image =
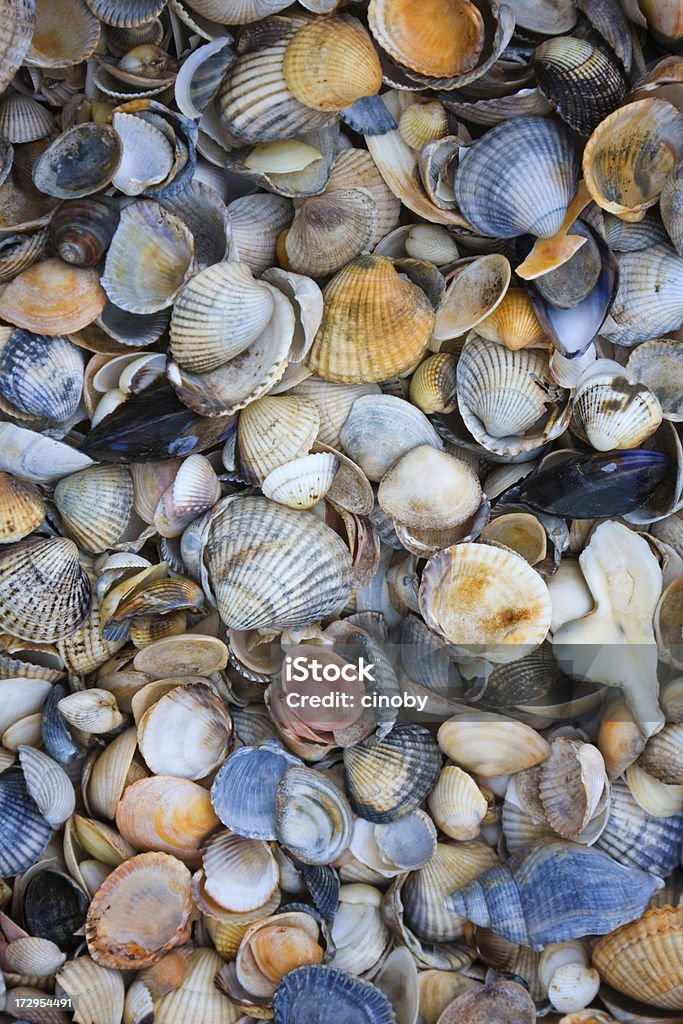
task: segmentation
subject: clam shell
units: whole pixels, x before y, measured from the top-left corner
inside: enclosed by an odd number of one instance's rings
[[[539,576],[520,555],[510,550],[482,544],[464,543],[439,552],[429,560],[423,574],[419,595],[420,607],[428,626],[466,652],[485,651],[488,659],[498,663],[518,660],[544,640],[550,624],[551,604],[547,588]]]
[[[246,992],[261,999],[270,1000],[282,978],[293,969],[307,963],[320,963],[325,952],[319,942],[320,932],[318,923],[311,914],[294,911],[263,919],[248,927],[240,945],[236,961],[236,979]]]
[[[683,1008],[683,977],[681,973],[681,957],[683,914],[681,906],[648,909],[639,919],[623,925],[597,941],[593,951],[592,961],[604,981],[619,991],[651,1006],[679,1010]]]
[[[683,352],[679,343],[672,339],[662,338],[644,342],[632,350],[626,368],[627,374],[644,384],[655,394],[661,405],[664,418],[677,422],[683,417],[683,410],[681,403],[680,369]]]
[[[115,208],[106,203],[93,199],[86,198],[65,203],[56,212],[51,221],[51,236],[61,259],[68,263],[83,267],[93,266],[99,261],[108,248],[119,221],[119,213]]]
[[[92,769],[87,787],[88,803],[93,814],[113,821],[119,800],[123,792],[137,746],[137,729],[131,727],[118,735],[99,755]]]
[[[106,640],[103,635],[100,614],[100,603],[97,593],[93,591],[93,597],[89,614],[77,629],[58,642],[58,650],[66,668],[73,673],[84,675],[100,667],[123,646],[124,640],[112,641]]]
[[[255,275],[261,274],[276,263],[276,242],[281,233],[291,222],[293,214],[291,202],[282,196],[267,194],[255,194],[239,197],[229,204],[228,211],[230,228],[229,253],[230,259],[245,263]]]
[[[278,841],[299,860],[307,864],[319,865],[328,864],[337,858],[350,844],[352,825],[352,811],[346,799],[337,787],[322,774],[306,767],[292,767],[285,772],[278,785],[276,801],[276,829]]]
[[[259,840],[245,838],[225,830],[211,838],[206,845],[203,854],[203,870],[195,879],[196,896],[201,909],[223,923],[247,923],[272,913],[279,905],[279,894],[277,890],[280,875],[277,862],[268,844]]]
[[[313,196],[305,200],[296,212],[294,219],[285,236],[284,247],[288,267],[293,271],[315,277],[327,276],[338,272],[353,258],[370,249],[376,232],[377,213],[373,198],[360,188],[343,190],[327,191],[322,196]]]
[[[91,600],[91,588],[87,577],[78,563],[78,550],[71,540],[60,538],[31,538],[0,550],[0,562],[3,572],[3,581],[0,587],[0,623],[6,631],[23,639],[49,643],[69,635],[81,624],[88,612]]]
[[[102,967],[89,957],[81,956],[64,965],[57,975],[56,982],[59,991],[72,999],[78,1006],[73,1019],[80,1024],[117,1024],[121,1019],[124,1005],[125,987],[121,973]]]
[[[90,324],[101,312],[106,296],[100,284],[97,272],[92,268],[75,268],[56,258],[48,258],[26,269],[6,285],[0,297],[0,317],[12,324],[43,335],[53,336],[73,333]]]
[[[100,23],[82,0],[70,0],[58,11],[47,0],[37,0],[35,11],[35,26],[26,60],[29,65],[36,65],[42,68],[66,68],[77,64],[91,56],[98,44],[100,35]]]
[[[678,329],[683,319],[683,304],[681,300],[681,283],[683,279],[683,258],[679,257],[670,245],[659,244],[640,252],[627,252],[619,255],[619,287],[610,311],[610,316],[602,332],[616,344],[630,346]]]
[[[599,451],[637,447],[658,428],[662,420],[662,409],[656,396],[649,388],[623,377],[589,370],[584,383],[579,382],[572,406],[573,427],[576,433]]]
[[[3,823],[3,828],[0,843],[0,869],[5,877],[16,875],[28,870],[38,859],[47,845],[52,835],[52,828],[39,811],[29,793],[21,771],[13,767],[4,771],[0,777],[0,813]]]
[[[511,351],[504,346],[472,336],[463,349],[457,368],[457,392],[458,406],[464,422],[475,439],[490,451],[500,455],[515,455],[538,448],[547,440],[557,437],[566,428],[570,413],[568,393],[552,384],[547,355],[538,350]]]
[[[156,962],[165,952],[186,941],[189,933],[189,923],[192,906],[190,891],[190,872],[179,860],[165,853],[143,853],[131,858],[116,868],[101,885],[90,904],[86,924],[86,938],[90,955],[101,966],[117,969],[146,967]]]
[[[430,356],[421,363],[411,378],[410,389],[410,401],[425,413],[439,412],[444,413],[452,412],[456,406],[456,395],[455,381],[456,357],[450,353],[438,353]]]
[[[115,112],[113,116],[113,127],[119,137],[122,148],[120,162],[112,177],[112,184],[126,195],[135,196],[150,190],[153,186],[165,181],[174,168],[174,151],[171,143],[163,132],[153,124],[131,113]]]
[[[30,234],[22,235],[12,235],[0,240],[0,282],[8,281],[35,263],[43,255],[48,239],[48,229],[44,228]]]
[[[259,497],[237,497],[211,525],[207,548],[208,568],[221,618],[228,627],[240,629],[297,627],[325,617],[344,602],[351,584],[351,559],[347,548],[333,531],[310,513],[293,511]],[[264,559],[269,567],[266,575],[263,571]]]
[[[476,712],[457,715],[440,726],[437,738],[442,751],[466,770],[486,777],[513,774],[541,763],[549,756],[551,748],[539,733],[526,724],[492,713]]]
[[[35,23],[35,5],[28,0],[3,0],[0,22],[2,26],[0,37],[0,89],[4,90],[8,86],[17,70],[22,63],[29,47]]]
[[[438,828],[448,836],[460,840],[468,840],[476,838],[481,829],[481,823],[488,811],[488,802],[472,777],[457,766],[450,765],[443,768],[435,786],[429,795],[428,802],[430,812]]]
[[[661,731],[649,739],[642,754],[638,760],[638,764],[647,772],[666,784],[673,785],[683,785],[683,725],[676,723],[667,723]]]
[[[586,185],[594,201],[603,209],[618,215],[640,214],[657,202],[667,177],[683,153],[683,114],[665,100],[649,98],[630,103],[616,111],[600,123],[589,140],[583,155],[583,174]]]
[[[106,733],[119,726],[123,720],[113,695],[110,692],[97,688],[71,693],[58,702],[59,711],[68,723],[84,732],[93,734]]]
[[[683,179],[680,164],[676,169],[672,170],[660,193],[660,212],[663,223],[679,255],[683,256]]]
[[[30,746],[18,745],[19,758],[28,792],[47,821],[52,827],[57,828],[73,814],[75,807],[75,796],[73,787],[66,773],[60,765],[41,751]],[[34,970],[24,970],[17,973],[34,974]]]
[[[568,205],[576,190],[579,172],[578,161],[572,142],[564,128],[546,119],[533,117],[519,117],[496,125],[470,147],[460,162],[454,178],[455,196],[462,211],[473,226],[482,233],[505,238],[527,233],[549,239],[560,230]]]
[[[187,634],[181,637],[164,639],[136,654],[133,664],[138,672],[146,673],[155,679],[164,679],[171,675],[179,677],[196,675],[208,677],[226,667],[228,658],[228,648],[219,638],[197,634]]]
[[[188,457],[178,470],[172,483],[161,496],[154,515],[154,523],[161,536],[168,537],[180,536],[187,525],[216,503],[221,495],[220,483],[210,462],[204,456],[196,454]]]
[[[544,527],[536,517],[526,513],[511,513],[494,518],[483,530],[480,536],[482,540],[504,545],[521,555],[530,565],[534,566],[545,558],[547,549],[547,537]]]
[[[159,851],[171,854],[192,867],[198,867],[201,861],[199,849],[203,841],[219,825],[206,789],[189,780],[157,775],[151,778],[141,779],[126,788],[116,810],[116,824],[123,837],[136,849],[142,851]]]
[[[441,762],[439,751],[431,736],[423,727],[410,723],[398,723],[384,739],[373,744],[367,741],[344,750],[347,788],[352,807],[361,816],[372,822],[389,822],[419,806],[438,778]]]
[[[508,259],[498,253],[464,260],[456,266],[450,277],[450,282],[437,313],[433,336],[438,342],[461,336],[487,317],[504,298],[510,281],[511,269]]]
[[[395,396],[371,394],[359,397],[354,403],[340,433],[340,441],[344,451],[361,467],[370,481],[379,481],[390,467],[399,457],[417,446],[428,444],[441,450],[443,442],[426,416],[409,403]]]
[[[138,724],[138,740],[140,752],[151,770],[156,774],[171,774],[182,778],[197,779],[203,778],[222,764],[228,753],[231,731],[231,721],[226,707],[205,683],[194,683],[176,687],[160,699],[145,712]]]
[[[175,302],[170,328],[171,342],[170,350],[174,358],[191,372],[203,373],[217,368],[242,352],[261,335],[273,315],[274,301],[271,288],[254,280],[248,265],[241,263],[223,262],[202,271],[185,284]]]
[[[87,906],[87,896],[79,886],[67,875],[48,867],[33,874],[27,882],[24,892],[24,924],[33,934],[40,932],[44,938],[51,940],[62,950],[72,952],[80,943],[80,939],[75,938],[74,934],[84,923]]]
[[[574,838],[583,832],[596,811],[607,780],[604,762],[598,749],[591,744],[582,744],[559,736],[552,742],[549,756],[539,771],[539,796],[547,821],[556,833],[566,838]]]
[[[310,509],[324,498],[332,485],[339,467],[339,460],[332,453],[319,453],[301,457],[271,471],[263,482],[262,489],[265,496],[292,509]]]
[[[238,422],[237,437],[240,471],[243,477],[249,482],[262,483],[271,471],[295,458],[306,455],[310,450],[318,433],[320,418],[315,405],[309,399],[288,395],[284,396],[266,396],[251,403],[241,412]]]
[[[429,445],[421,445],[401,455],[383,476],[377,494],[377,501],[384,512],[394,520],[411,530],[447,530],[457,527],[464,527],[474,517],[482,501],[482,491],[476,475],[467,464]]]
[[[403,112],[398,124],[399,131],[404,141],[413,149],[420,150],[429,142],[443,137],[449,134],[448,115],[442,103],[437,100],[414,103]],[[457,248],[456,253],[451,259],[457,259]]]
[[[275,1024],[307,1024],[321,1004],[335,1005],[348,1024],[390,1024],[395,1019],[391,1004],[381,990],[368,981],[350,975],[344,971],[320,965],[300,966],[284,976],[274,996]]]
[[[369,27],[375,39],[394,61],[428,78],[450,78],[461,75],[471,70],[477,65],[484,43],[484,21],[477,7],[469,2],[453,5],[434,0],[419,15],[407,0],[391,3],[386,0],[372,0],[368,11]]]
[[[683,828],[683,814],[679,813],[665,818],[653,816],[643,809],[634,799],[626,783],[620,779],[612,783],[609,819],[595,845],[620,863],[640,868],[660,877],[667,877],[678,864],[678,854]]]
[[[346,384],[324,381],[316,377],[311,376],[291,390],[288,397],[298,397],[311,402],[317,407],[320,419],[320,424],[317,434],[318,441],[336,448],[340,445],[340,431],[346,421],[357,398],[369,394],[379,394],[379,387],[375,384]]]
[[[683,785],[673,785],[664,783],[647,772],[637,763],[633,763],[626,769],[625,778],[632,795],[638,804],[648,813],[657,818],[668,818],[683,811]]]
[[[317,19],[300,28],[288,45],[284,55],[283,73],[289,89],[300,102],[316,110],[335,111],[349,106],[361,98],[379,92],[382,82],[382,71],[379,58],[366,31],[358,20],[342,13],[325,19]]]
[[[55,121],[50,112],[33,98],[17,92],[7,92],[0,102],[0,133],[7,142],[15,144],[27,143],[41,139],[51,134],[55,128]]]
[[[45,506],[40,492],[30,483],[8,473],[0,472],[0,543],[4,544],[21,540],[38,527],[45,516]]]
[[[65,530],[82,549],[94,552],[103,552],[114,544],[126,532],[133,510],[133,487],[130,474],[126,466],[102,465],[93,467],[63,478],[56,486],[54,496]]]
[[[604,51],[577,37],[563,36],[545,41],[535,50],[533,63],[539,89],[568,124],[582,135],[589,135],[621,103],[626,94],[626,82],[618,63]]]
[[[194,243],[191,233],[182,221],[153,200],[144,200],[124,209],[107,254],[102,284],[112,303],[128,311],[135,313],[153,313],[171,305],[193,269]]]
[[[338,273],[324,290],[325,303],[322,323],[307,358],[307,364],[313,372],[324,379],[358,383],[383,380],[412,366],[425,351],[434,326],[434,315],[425,294],[416,286],[402,279],[386,257],[374,256],[358,256]]]
[[[194,237],[197,263],[200,269],[219,262],[225,258],[230,234],[230,222],[226,206],[221,198],[213,189],[199,181],[193,181],[187,188],[177,194],[163,196],[161,200],[163,206],[185,223]]]
[[[211,789],[212,804],[222,823],[233,832],[250,839],[272,840],[277,838],[276,813],[276,799],[278,784],[288,769],[301,764],[299,760],[275,743],[265,742],[258,746],[244,746],[235,751],[227,760],[217,774]],[[253,780],[257,776],[259,780],[259,787],[254,787]]]

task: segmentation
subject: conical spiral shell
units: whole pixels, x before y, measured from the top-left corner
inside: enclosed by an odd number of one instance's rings
[[[338,273],[325,289],[323,319],[307,359],[307,364],[313,372],[324,379],[357,383],[384,380],[407,369],[417,361],[426,349],[434,327],[434,313],[424,293],[416,286],[402,279],[389,260],[380,256],[359,256]]]
[[[567,131],[562,126],[543,118],[519,116],[495,126],[469,148],[461,160],[454,179],[455,196],[463,213],[474,227],[482,233],[505,238],[527,233],[548,239],[560,230],[568,205],[576,190],[579,172],[578,158]]]
[[[344,603],[351,585],[351,559],[348,549],[333,531],[309,512],[296,512],[259,497],[237,497],[211,525],[207,549],[208,567],[220,616],[228,627],[239,629],[265,628],[282,629],[307,625],[330,614]]]
[[[358,20],[343,13],[329,18],[313,20],[298,31],[287,47],[284,59],[284,76],[291,91],[301,103],[318,110],[333,111],[347,107],[363,97],[376,94],[382,85],[382,72],[379,58],[366,31]]]
[[[107,464],[92,467],[62,479],[55,487],[54,498],[66,531],[82,549],[94,552],[103,552],[117,542],[126,530],[133,510],[133,483],[127,467]]]
[[[273,315],[274,301],[268,287],[254,280],[249,268],[245,263],[223,262],[207,268],[196,275],[183,287],[175,303],[170,327],[171,351],[175,359],[191,372],[203,373],[215,369],[243,351],[262,333]]]
[[[79,565],[76,544],[64,538],[32,538],[20,542],[0,552],[0,565],[2,580],[0,584],[0,624],[8,632],[23,639],[49,643],[67,636],[77,628],[87,615],[91,601],[91,588],[87,577]]]
[[[94,266],[99,261],[109,247],[119,220],[118,210],[109,205],[94,199],[84,198],[65,203],[55,212],[50,225],[51,236],[59,255],[65,262],[82,267]]]

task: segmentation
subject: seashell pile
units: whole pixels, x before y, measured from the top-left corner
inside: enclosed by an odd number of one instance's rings
[[[673,0],[0,0],[0,1024],[513,1024],[683,1021],[683,5]]]

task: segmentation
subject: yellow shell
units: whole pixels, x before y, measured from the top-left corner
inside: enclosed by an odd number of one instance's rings
[[[659,99],[643,99],[619,108],[601,122],[590,137],[583,154],[583,174],[586,185],[593,199],[602,209],[627,219],[640,219],[647,208],[656,204],[668,176],[683,154],[683,114],[667,101]]]
[[[414,103],[405,110],[401,116],[398,126],[399,131],[403,139],[411,148],[419,150],[430,141],[441,138],[448,134],[448,115],[442,104],[437,100],[433,100],[426,103]]]
[[[544,340],[544,332],[533,310],[527,291],[522,288],[510,288],[498,306],[483,320],[477,325],[477,333],[487,340],[497,342],[512,350],[518,350],[536,345]]]
[[[451,353],[437,353],[424,360],[415,372],[410,382],[410,401],[425,413],[451,413],[456,407],[456,356]]]
[[[7,543],[20,540],[32,532],[43,520],[45,513],[45,505],[38,489],[32,484],[8,473],[0,472],[0,543]]]
[[[199,845],[219,824],[212,807],[208,791],[193,781],[167,776],[154,776],[142,779],[127,787],[116,811],[116,824],[123,837],[140,851],[155,850],[170,853],[192,867],[198,867],[201,861]]]
[[[650,908],[638,920],[628,923],[597,940],[593,952],[593,964],[604,981],[621,992],[648,1005],[668,1009],[683,1010],[683,905]]]
[[[317,18],[300,29],[289,44],[284,56],[284,76],[290,90],[299,101],[316,110],[327,111],[339,110],[352,104],[362,97],[376,94],[382,85],[382,70],[378,56],[367,33],[359,21],[347,15],[336,15],[329,18]]]
[[[450,77],[462,74],[475,67],[484,44],[484,21],[477,7],[468,0],[414,0],[371,0],[368,11],[369,27],[377,42],[396,62],[428,77]]]
[[[325,302],[322,322],[307,359],[308,366],[316,374],[326,380],[360,383],[381,381],[407,370],[414,365],[425,351],[431,337],[434,324],[434,313],[424,293],[415,285],[402,279],[388,258],[380,256],[361,256],[353,260],[333,278],[324,291]]]

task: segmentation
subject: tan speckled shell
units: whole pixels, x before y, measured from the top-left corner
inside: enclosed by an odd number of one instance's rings
[[[621,992],[651,1006],[677,1010],[683,1009],[683,905],[649,909],[639,918],[598,939],[593,950],[592,962],[604,981]]]

